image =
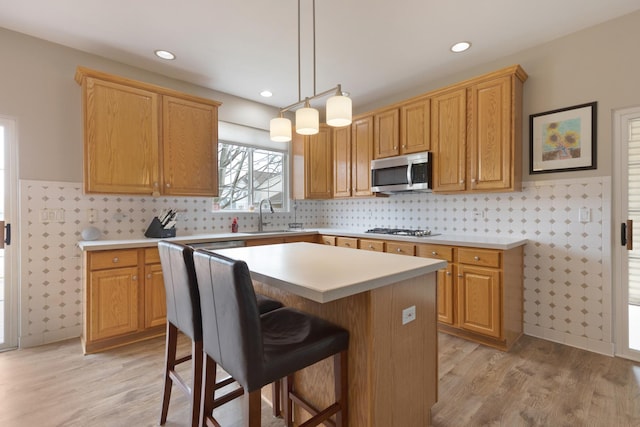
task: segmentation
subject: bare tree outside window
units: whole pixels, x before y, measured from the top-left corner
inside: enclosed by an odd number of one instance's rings
[[[270,199],[274,208],[286,209],[286,201],[284,197],[286,173],[285,169],[286,161],[286,155],[280,152],[219,142],[218,148],[219,162],[219,195],[217,202],[220,210],[246,210],[251,206],[256,207],[261,199]]]

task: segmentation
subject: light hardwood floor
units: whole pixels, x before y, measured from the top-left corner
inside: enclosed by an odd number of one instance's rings
[[[618,358],[612,358],[525,336],[508,354],[446,335],[439,335],[440,361],[439,402],[432,408],[432,423],[437,427],[496,426],[600,426],[607,427],[640,426],[640,365]],[[119,427],[156,426],[160,407],[161,377],[164,353],[164,339],[156,339],[94,355],[82,356],[79,339],[28,349],[0,353],[0,427],[40,426]],[[174,388],[167,427],[187,426],[188,402],[179,389]],[[219,416],[224,426],[239,426],[237,405],[227,407]],[[263,404],[263,426],[280,427],[282,422],[271,417],[269,408]],[[181,346],[186,350],[189,344],[183,339]]]

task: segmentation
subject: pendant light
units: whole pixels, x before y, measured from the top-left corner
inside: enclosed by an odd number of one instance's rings
[[[291,140],[291,121],[283,117],[284,113],[303,104],[303,107],[296,110],[295,115],[296,125],[295,123],[296,133],[303,135],[313,135],[319,133],[319,111],[310,105],[310,101],[330,94],[335,94],[326,101],[326,121],[329,126],[342,127],[352,123],[352,101],[342,91],[340,84],[329,90],[319,93],[315,93],[316,83],[316,71],[315,20],[315,0],[312,0],[313,12],[313,73],[314,95],[302,100],[301,96],[300,61],[300,0],[298,0],[298,101],[286,107],[280,109],[278,118],[270,119],[270,137],[272,141],[287,142]]]

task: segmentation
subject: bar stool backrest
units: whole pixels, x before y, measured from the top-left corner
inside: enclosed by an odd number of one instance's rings
[[[203,347],[205,352],[240,384],[247,390],[252,390],[251,385],[262,380],[263,366],[263,349],[260,317],[255,293],[249,271],[245,262],[232,260],[217,254],[199,250],[194,253],[194,262],[197,281],[200,292],[203,328]]]
[[[193,248],[182,244],[165,241],[159,241],[158,246],[164,280],[166,296],[167,320],[194,341],[202,341],[202,324],[200,304],[200,299],[193,262]]]

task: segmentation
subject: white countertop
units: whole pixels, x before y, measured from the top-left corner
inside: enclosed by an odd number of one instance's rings
[[[360,251],[346,248],[300,242],[295,243],[224,249],[212,251],[230,258],[242,260],[247,263],[253,279],[320,303],[327,302],[364,292],[401,281],[434,272],[447,266],[447,262],[433,259],[367,251]]]
[[[140,238],[109,240],[79,241],[78,244],[81,250],[86,251],[148,247],[157,246],[158,241],[163,240],[173,241],[187,244],[220,241],[256,239],[279,236],[290,236],[312,234],[320,234],[362,238],[377,240],[389,240],[404,241],[414,243],[424,243],[506,250],[527,244],[527,239],[514,237],[454,235],[445,234],[436,236],[420,237],[398,236],[367,233],[357,230],[320,228],[284,232],[280,231],[268,232],[258,234],[242,232],[234,233],[216,233],[180,236],[164,239],[148,238],[144,237]]]

